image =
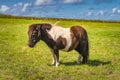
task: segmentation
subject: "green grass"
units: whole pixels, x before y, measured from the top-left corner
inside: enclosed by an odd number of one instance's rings
[[[32,49],[27,46],[28,38],[27,34],[28,26],[33,23],[38,23],[45,22],[54,23],[58,20],[34,20],[14,19],[8,19],[0,18],[0,80],[120,80],[120,23],[102,23],[98,22],[72,21],[64,21],[60,20],[58,24],[64,27],[69,27],[73,25],[80,25],[84,27],[87,30],[89,38],[90,46],[90,55],[88,63],[86,64],[77,65],[77,61],[78,53],[74,51],[67,53],[69,52],[64,52],[60,51],[60,66],[56,68],[55,66],[51,65],[52,59],[52,57],[49,49],[43,41],[41,41]]]

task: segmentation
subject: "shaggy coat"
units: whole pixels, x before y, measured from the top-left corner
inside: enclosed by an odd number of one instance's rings
[[[78,62],[79,63],[80,63],[81,55],[82,57],[82,63],[86,63],[88,59],[89,55],[88,37],[87,34],[86,30],[80,26],[73,26],[69,28],[63,28],[59,26],[54,25],[46,23],[41,23],[43,24],[33,24],[29,26],[28,32],[29,40],[29,44],[28,42],[29,47],[34,47],[36,43],[40,40],[42,40],[47,44],[51,51],[53,56],[53,60],[52,64],[55,64],[57,67],[59,64],[59,50],[63,50],[68,52],[74,49],[75,50],[79,53]]]

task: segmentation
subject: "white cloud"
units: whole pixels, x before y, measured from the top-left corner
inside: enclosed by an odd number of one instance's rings
[[[88,16],[92,16],[93,13],[92,12],[88,12],[87,15]]]
[[[29,7],[33,4],[29,3],[24,3],[20,2],[15,4],[14,4],[12,9],[11,10],[11,11],[20,12],[21,11],[22,12],[26,12],[26,11],[28,8]]]
[[[24,4],[22,2],[18,2],[20,3],[14,4],[14,7],[21,6]]]
[[[37,5],[38,7],[38,5],[51,4],[52,2],[52,0],[36,0],[35,5]]]
[[[5,12],[11,8],[5,5],[3,5],[0,7],[0,11]]]
[[[22,6],[23,4],[24,3],[20,2],[19,1],[18,6]]]
[[[118,12],[117,11],[117,8],[113,8],[112,11],[114,13]]]
[[[118,13],[119,14],[120,13],[120,9],[118,8],[113,8],[112,11],[112,13]]]
[[[100,10],[98,14],[103,15],[104,15],[104,11],[102,10]]]
[[[118,13],[120,13],[120,9],[118,9]]]
[[[82,2],[82,0],[63,0],[63,3],[77,3]]]
[[[31,6],[31,4],[29,3],[25,3],[25,5],[24,3],[21,11],[24,12],[26,11],[27,7]]]

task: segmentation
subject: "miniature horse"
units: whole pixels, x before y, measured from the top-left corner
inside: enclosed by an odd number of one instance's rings
[[[81,55],[83,57],[82,59],[82,63],[86,63],[88,59],[89,55],[88,37],[87,34],[86,30],[79,26],[73,26],[70,28],[62,28],[62,27],[51,24],[45,23],[41,23],[43,24],[33,24],[29,26],[28,34],[29,38],[29,41],[28,46],[30,47],[34,47],[37,42],[41,40],[42,40],[47,44],[51,51],[53,56],[53,60],[52,64],[55,64],[57,67],[59,64],[59,50],[70,51],[74,49],[79,53],[78,62],[79,65],[81,59]]]

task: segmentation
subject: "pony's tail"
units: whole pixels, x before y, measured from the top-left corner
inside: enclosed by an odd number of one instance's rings
[[[89,43],[88,36],[87,36],[85,48],[85,52],[87,57],[86,59],[88,62],[89,54]]]
[[[83,54],[82,52],[83,56],[83,63],[87,63],[89,56],[89,44],[87,32],[86,31],[86,35],[84,37],[84,41],[85,41],[83,45]]]
[[[53,24],[56,25],[61,21],[58,21]]]

